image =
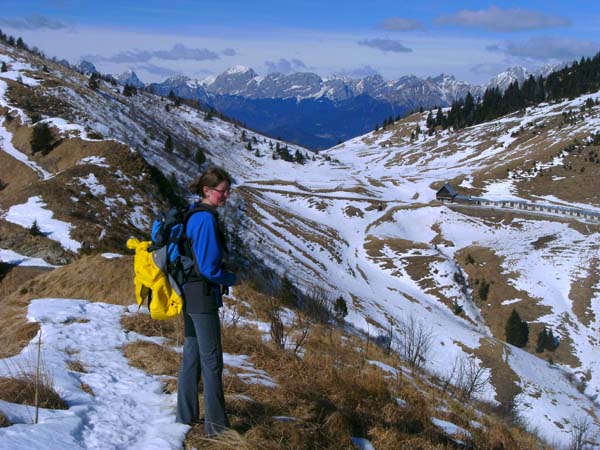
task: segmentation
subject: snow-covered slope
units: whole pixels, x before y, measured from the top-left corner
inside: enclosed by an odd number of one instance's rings
[[[289,153],[307,155],[305,165],[272,158],[276,148],[287,145],[189,107],[146,93],[124,98],[118,88],[102,82],[96,92],[88,88],[86,78],[53,65],[46,75],[13,53],[3,56],[29,86],[21,87],[6,78],[5,106],[21,124],[11,124],[3,135],[27,161],[28,175],[42,183],[60,179],[68,158],[55,149],[45,156],[31,155],[22,137],[31,121],[19,92],[54,100],[38,106],[44,120],[60,127],[61,136],[104,142],[121,142],[183,186],[201,170],[194,158],[200,148],[211,163],[225,166],[235,177],[235,192],[226,216],[238,248],[253,256],[253,261],[286,276],[307,293],[316,285],[332,299],[343,296],[349,304],[348,323],[373,337],[391,335],[397,343],[411,316],[432,334],[434,344],[423,365],[430,371],[446,377],[464,354],[471,355],[491,372],[492,383],[482,397],[490,401],[517,405],[519,415],[552,442],[567,444],[574,420],[582,416],[594,417],[598,410],[595,400],[600,388],[597,372],[597,307],[600,299],[598,225],[553,213],[450,206],[435,202],[435,191],[448,180],[464,194],[483,196],[489,200],[520,200],[544,205],[573,206],[599,212],[597,149],[590,136],[600,130],[599,106],[582,107],[599,93],[551,105],[544,105],[457,132],[444,131],[411,137],[418,124],[424,129],[426,114],[414,115],[394,125],[354,139],[313,157],[300,147],[288,145]],[[16,216],[14,208],[43,193],[13,179],[0,194],[5,220]],[[514,307],[530,325],[530,344],[523,350],[504,343],[504,322]],[[562,340],[556,353],[535,354],[535,336],[546,325]],[[90,199],[108,196],[86,169],[75,175]],[[129,196],[120,194],[132,214],[136,209],[135,195],[143,195],[151,180],[142,178]],[[118,173],[121,164],[105,155],[94,165],[107,164],[106,172]],[[3,144],[6,160],[17,165],[11,145]],[[166,135],[171,135],[175,149],[165,152]],[[487,297],[480,296],[478,285],[490,284]],[[52,188],[68,199],[73,191]],[[104,226],[118,228],[118,216]],[[63,188],[75,182],[74,176],[62,184]],[[231,74],[253,75],[241,69]],[[130,169],[122,174],[131,179]]]

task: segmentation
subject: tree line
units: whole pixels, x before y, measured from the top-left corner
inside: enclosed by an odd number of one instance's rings
[[[547,77],[530,75],[521,85],[516,81],[512,82],[503,93],[497,86],[487,88],[481,98],[475,99],[469,91],[465,97],[453,102],[449,111],[445,114],[440,106],[436,113],[430,110],[426,123],[431,135],[438,126],[443,129],[452,128],[456,130],[488,121],[545,101],[555,101],[567,98],[571,99],[584,94],[600,90],[600,52],[592,57],[583,57],[560,70],[550,73]]]

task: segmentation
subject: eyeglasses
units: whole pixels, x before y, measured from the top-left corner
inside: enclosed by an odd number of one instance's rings
[[[209,188],[209,189],[217,192],[221,194],[221,195],[226,194],[230,194],[231,192],[231,188],[228,188],[220,190],[215,188]]]

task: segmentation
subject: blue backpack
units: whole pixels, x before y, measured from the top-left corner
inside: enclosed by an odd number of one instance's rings
[[[166,246],[167,248],[167,271],[181,287],[189,279],[192,274],[197,276],[203,278],[196,268],[195,255],[185,232],[186,225],[191,216],[197,212],[205,211],[215,215],[215,212],[208,206],[199,203],[190,208],[188,207],[174,207],[167,211],[160,214],[152,224],[151,239],[152,243],[147,251],[154,251]]]

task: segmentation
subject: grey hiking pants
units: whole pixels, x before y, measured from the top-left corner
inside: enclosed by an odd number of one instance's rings
[[[178,380],[177,409],[176,421],[180,423],[191,424],[199,421],[199,407],[198,384],[201,377],[203,383],[205,426],[205,430],[208,435],[214,435],[223,431],[230,426],[226,414],[222,379],[223,361],[220,330],[220,322],[218,313],[204,314],[197,314],[184,312],[184,334],[183,359],[180,367]]]

